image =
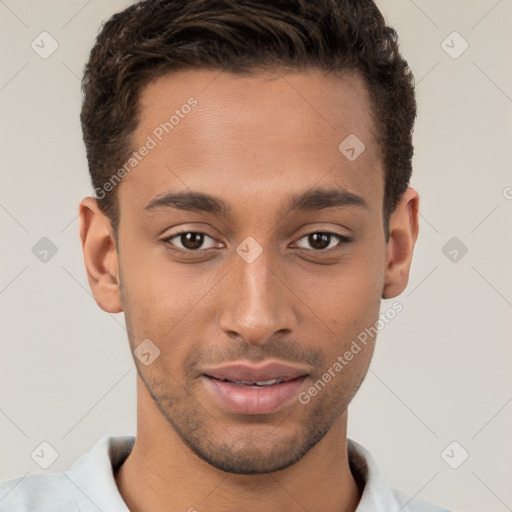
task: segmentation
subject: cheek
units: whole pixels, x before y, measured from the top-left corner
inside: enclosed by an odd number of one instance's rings
[[[368,256],[353,256],[353,260],[345,265],[326,267],[316,271],[315,275],[309,275],[307,279],[301,279],[297,278],[294,284],[298,296],[302,297],[310,315],[315,315],[322,320],[327,332],[332,335],[337,334],[346,340],[346,335],[350,334],[375,322],[378,317],[384,278],[384,257]]]
[[[176,266],[167,265],[148,265],[144,268],[140,267],[124,270],[130,277],[124,284],[125,290],[123,302],[131,346],[133,350],[144,340],[149,339],[159,349],[158,364],[154,368],[141,366],[141,371],[147,375],[167,374],[170,370],[178,381],[183,380],[181,366],[194,348],[194,344],[204,337],[204,327],[212,324],[214,311],[208,308],[208,290],[213,287],[218,279],[211,275],[189,280],[181,273],[177,272]]]

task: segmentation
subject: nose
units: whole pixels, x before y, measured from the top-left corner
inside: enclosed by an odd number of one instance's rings
[[[293,296],[275,259],[271,260],[272,256],[270,250],[265,250],[253,261],[249,263],[236,253],[233,256],[233,267],[226,280],[227,284],[223,291],[224,295],[222,303],[223,308],[220,318],[220,328],[231,337],[241,336],[248,343],[255,345],[262,345],[269,338],[279,333],[289,333],[295,330],[297,320],[293,305],[290,300]]]

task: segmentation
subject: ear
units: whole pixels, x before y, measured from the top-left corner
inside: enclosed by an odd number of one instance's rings
[[[402,293],[407,286],[414,247],[417,239],[419,227],[418,222],[419,196],[417,192],[412,188],[408,188],[404,193],[396,208],[390,217],[389,228],[389,240],[387,245],[386,262],[386,266],[382,298],[386,299],[395,297]]]
[[[110,313],[117,313],[123,311],[119,286],[119,266],[117,250],[110,220],[99,208],[96,200],[91,197],[86,197],[79,204],[80,228],[80,237],[89,284],[94,297],[99,307],[103,310]]]

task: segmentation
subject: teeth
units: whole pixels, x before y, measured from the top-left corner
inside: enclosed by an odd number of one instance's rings
[[[255,383],[258,386],[268,386],[276,384],[278,382],[282,382],[282,379],[271,379],[273,380],[263,381],[259,381]]]
[[[250,386],[250,385],[255,386],[261,386],[261,387],[274,385],[278,383],[284,382],[284,379],[280,378],[264,381],[242,381],[223,379],[222,380],[226,382],[232,382],[236,384]]]

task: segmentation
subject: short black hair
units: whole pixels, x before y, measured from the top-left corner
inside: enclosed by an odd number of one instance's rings
[[[372,0],[185,0],[143,0],[112,16],[103,26],[91,51],[82,82],[83,98],[81,121],[90,174],[94,189],[103,191],[97,198],[99,207],[110,219],[117,239],[119,212],[116,190],[105,194],[103,187],[126,162],[134,151],[133,136],[138,124],[138,101],[142,87],[160,76],[182,69],[214,69],[241,74],[283,67],[301,70],[315,68],[331,72],[354,71],[362,75],[369,92],[379,152],[385,173],[384,216],[386,235],[389,217],[408,186],[412,170],[412,135],[416,111],[414,80],[411,70],[399,51],[396,31],[387,25],[380,11]]]

